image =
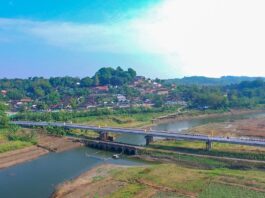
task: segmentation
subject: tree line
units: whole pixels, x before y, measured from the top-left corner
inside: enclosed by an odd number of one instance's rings
[[[245,108],[264,107],[265,103],[265,83],[263,79],[257,79],[253,81],[244,81],[238,84],[235,84],[223,86],[208,86],[188,85],[184,85],[178,86],[171,94],[182,98],[183,100],[188,102],[188,106],[192,108],[209,108],[213,109],[228,108]]]
[[[84,96],[89,95],[89,88],[96,86],[108,85],[113,86],[118,86],[125,85],[131,83],[136,76],[136,71],[130,68],[127,71],[122,69],[120,66],[115,69],[108,67],[103,67],[95,73],[95,75],[91,77],[86,77],[82,78],[65,76],[67,77],[52,77],[48,79],[41,77],[34,77],[26,79],[0,79],[0,90],[7,90],[6,97],[5,99],[15,100],[19,100],[23,98],[28,97],[34,99],[40,99],[45,102],[49,104],[55,104],[59,101],[66,96]]]

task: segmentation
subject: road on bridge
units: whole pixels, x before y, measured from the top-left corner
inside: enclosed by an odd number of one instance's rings
[[[13,124],[19,125],[23,127],[45,127],[49,126],[56,127],[61,127],[69,129],[75,129],[90,130],[95,131],[101,133],[107,133],[109,132],[123,134],[128,134],[143,135],[146,137],[156,137],[172,139],[178,139],[194,141],[201,141],[205,142],[210,145],[212,142],[227,143],[231,144],[248,145],[253,146],[264,147],[265,145],[265,139],[251,138],[243,138],[232,137],[228,138],[222,137],[211,137],[203,135],[193,134],[186,134],[170,132],[166,131],[150,130],[136,129],[124,128],[104,127],[84,125],[68,123],[54,122],[42,122],[20,121],[14,121]]]

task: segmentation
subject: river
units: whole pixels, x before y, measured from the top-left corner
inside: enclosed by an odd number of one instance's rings
[[[14,166],[6,169],[0,170],[0,198],[46,198],[50,196],[54,189],[58,184],[76,177],[88,170],[98,165],[105,163],[134,166],[145,164],[142,162],[124,158],[115,160],[111,158],[113,154],[84,147],[76,149],[60,153],[50,153],[35,160]]]
[[[153,130],[171,131],[172,132],[179,133],[184,130],[190,129],[190,128],[211,123],[229,122],[232,121],[245,119],[256,118],[264,118],[265,116],[265,112],[261,112],[257,113],[253,113],[238,115],[230,115],[222,116],[214,118],[197,118],[185,120],[175,121],[171,121],[164,123],[162,123],[152,127]],[[145,142],[145,137],[142,135],[121,135],[114,141],[119,142],[120,142],[138,145],[145,145],[146,141]]]
[[[100,151],[89,148],[84,147],[60,153],[50,153],[35,160],[14,166],[6,169],[0,170],[0,197],[7,198],[48,198],[54,190],[55,186],[65,181],[76,177],[86,171],[98,165],[105,163],[109,163],[134,166],[138,165],[142,165],[145,163],[138,161],[126,158],[114,160],[111,158],[112,153]],[[169,131],[180,132],[185,129],[209,123],[218,122],[223,122],[242,119],[252,118],[265,117],[265,113],[250,113],[252,114],[242,115],[227,116],[216,118],[211,118],[195,119],[180,121],[173,121],[166,123],[160,124],[152,128],[158,130],[165,130]],[[116,140],[117,142],[121,142],[139,145],[145,145],[145,140],[144,136],[138,135],[121,135]]]

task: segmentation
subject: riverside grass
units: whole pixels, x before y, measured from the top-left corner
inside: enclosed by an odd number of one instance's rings
[[[189,153],[207,155],[222,157],[226,157],[237,158],[255,160],[265,160],[265,148],[261,147],[260,148],[256,147],[240,145],[227,144],[221,143],[214,143],[212,144],[212,148],[209,152],[205,148],[205,143],[203,142],[198,142],[194,141],[192,142],[176,140],[161,140],[159,141],[154,142],[148,146],[150,147],[148,148],[159,149],[160,149],[172,151],[177,151],[187,153]]]
[[[29,142],[17,141],[7,141],[9,142],[1,143],[0,146],[0,153],[2,153],[15,150],[23,148],[30,146],[34,145],[33,144]]]
[[[207,198],[214,197],[221,198],[225,197],[228,198],[232,197],[251,198],[260,198],[265,196],[265,172],[257,170],[237,170],[218,168],[207,170],[201,169],[197,167],[189,168],[174,164],[160,164],[156,165],[152,165],[147,167],[135,167],[124,169],[115,169],[110,172],[112,179],[118,181],[126,183],[126,185],[116,190],[115,192],[108,196],[108,198],[121,197],[129,198],[134,197],[143,190],[150,188],[157,191],[156,195],[153,197],[192,197]]]
[[[1,129],[0,132],[0,153],[2,153],[15,150],[20,149],[34,145],[33,144],[32,142],[21,141],[19,140],[14,141],[10,141],[7,136],[8,136],[8,129]]]

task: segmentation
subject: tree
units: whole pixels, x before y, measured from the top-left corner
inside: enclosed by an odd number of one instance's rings
[[[132,79],[136,77],[137,74],[136,71],[131,68],[130,69],[129,67],[128,72],[130,75]]]
[[[162,96],[156,95],[153,100],[154,106],[157,107],[162,107],[164,102]]]
[[[9,119],[6,113],[5,114],[6,109],[5,105],[1,103],[0,104],[0,128],[4,128],[8,127],[9,123]]]
[[[23,94],[22,90],[14,89],[12,89],[7,92],[7,97],[12,100],[19,100],[23,98]]]
[[[80,82],[81,86],[82,87],[89,87],[93,85],[93,81],[90,77],[86,77],[82,79],[81,80],[81,84]]]
[[[100,84],[99,78],[100,77],[96,74],[93,79],[94,79],[94,85],[97,86]]]

